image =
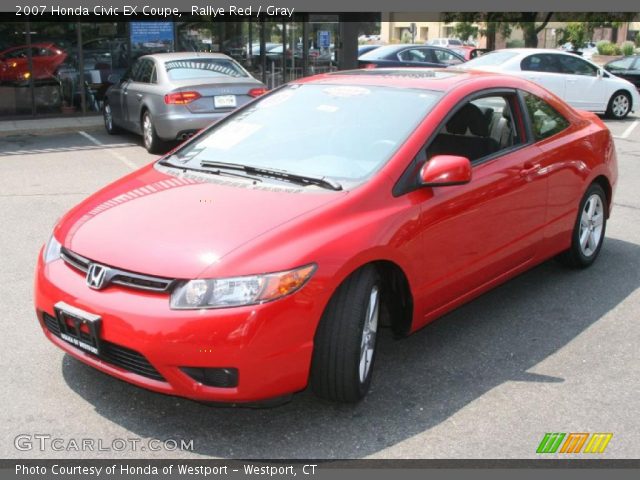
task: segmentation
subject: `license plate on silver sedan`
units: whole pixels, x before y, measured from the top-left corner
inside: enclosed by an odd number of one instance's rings
[[[236,95],[222,95],[220,96],[214,96],[214,108],[236,108]]]

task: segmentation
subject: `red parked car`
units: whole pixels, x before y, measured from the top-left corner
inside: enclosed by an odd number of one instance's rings
[[[65,61],[67,54],[53,44],[49,43],[35,43],[29,47],[24,45],[11,48],[0,52],[0,82],[18,82],[28,80],[32,75],[34,80],[42,80],[54,77],[59,66]],[[28,53],[30,47],[31,49],[33,70],[29,70]]]
[[[616,153],[610,132],[594,114],[576,111],[549,92],[523,79],[495,74],[419,69],[372,69],[327,74],[293,82],[246,105],[165,156],[91,195],[61,219],[39,258],[35,282],[35,308],[46,337],[70,355],[106,373],[154,391],[206,401],[242,403],[285,397],[310,385],[321,398],[352,403],[365,395],[371,381],[379,326],[388,324],[398,336],[413,333],[439,316],[554,255],[573,267],[586,267],[595,260],[602,246],[617,179]]]

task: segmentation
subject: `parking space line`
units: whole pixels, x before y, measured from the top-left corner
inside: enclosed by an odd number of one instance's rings
[[[110,146],[101,142],[98,139],[84,131],[78,131],[79,134],[87,139],[96,145],[100,146],[105,147],[106,152],[113,156],[115,158],[119,160],[125,165],[129,168],[136,171],[139,167],[134,163],[118,152],[108,148]]]
[[[629,125],[620,136],[614,136],[614,138],[625,139],[627,139],[635,128],[640,124],[640,122],[636,120]]]

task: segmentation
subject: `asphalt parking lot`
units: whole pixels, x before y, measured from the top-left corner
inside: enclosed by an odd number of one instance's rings
[[[570,271],[550,261],[453,312],[409,338],[398,341],[382,335],[372,390],[364,402],[355,406],[338,406],[317,401],[309,391],[296,395],[291,403],[271,410],[217,408],[145,391],[100,373],[70,357],[46,341],[37,322],[32,305],[32,281],[38,250],[48,237],[57,218],[95,190],[151,161],[137,136],[109,136],[100,130],[47,134],[25,134],[0,137],[0,303],[1,307],[0,362],[3,373],[0,420],[0,458],[65,457],[181,458],[205,456],[231,458],[532,458],[545,432],[613,432],[605,458],[637,458],[640,445],[640,198],[640,116],[607,123],[616,138],[620,177],[606,242],[597,264],[585,271]],[[42,434],[65,439],[102,439],[108,445],[115,439],[193,440],[193,451],[61,451],[17,450],[13,441],[19,434]]]

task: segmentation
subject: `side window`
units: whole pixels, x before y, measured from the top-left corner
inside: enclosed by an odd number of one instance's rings
[[[137,82],[144,83],[151,83],[152,73],[153,75],[154,64],[151,60],[145,59],[140,61],[140,64],[136,71],[134,68],[133,76],[133,80]]]
[[[137,80],[138,76],[138,73],[141,67],[142,62],[141,60],[137,60],[130,68],[125,74],[125,78],[128,80],[133,81],[139,81]]]
[[[463,105],[440,129],[438,133],[427,149],[427,159],[437,155],[454,155],[466,157],[473,162],[509,149],[522,143],[513,114],[515,101],[515,94],[491,95],[473,100]]]
[[[569,122],[545,101],[534,95],[527,92],[523,92],[523,96],[525,103],[527,112],[532,128],[535,140],[538,141],[549,137],[563,130],[569,126]]]
[[[577,57],[565,55],[558,55],[557,59],[561,67],[562,73],[595,77],[597,74],[597,68],[585,61]]]
[[[551,73],[560,73],[560,68],[556,60],[555,55],[547,54],[535,54],[524,58],[521,62],[521,70],[526,71],[531,71]]]
[[[403,61],[412,62],[423,62],[427,61],[425,57],[425,52],[420,49],[408,49],[404,50],[398,54],[398,58]]]
[[[441,63],[447,65],[452,65],[461,64],[462,62],[460,59],[450,52],[443,50],[435,49],[434,54],[437,59],[438,63]]]
[[[12,51],[11,51],[5,55],[5,58],[10,59],[27,58],[28,56],[27,49],[25,48],[19,48],[21,49],[16,49]]]

